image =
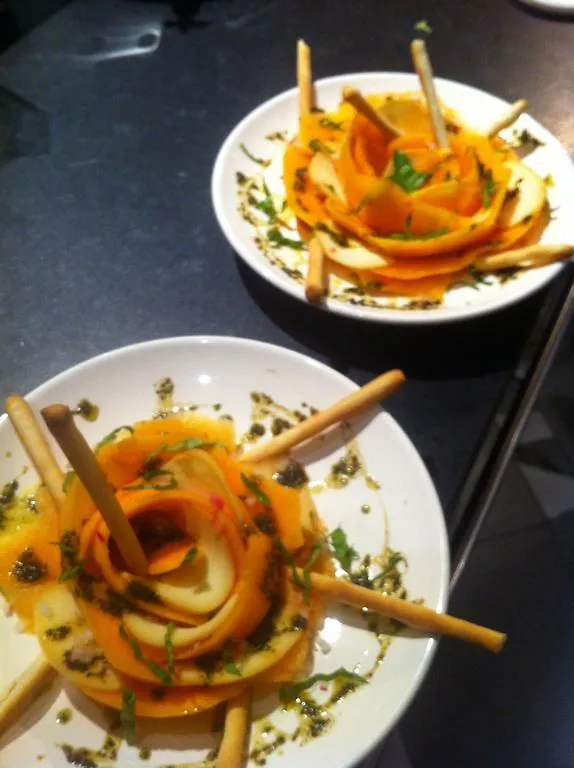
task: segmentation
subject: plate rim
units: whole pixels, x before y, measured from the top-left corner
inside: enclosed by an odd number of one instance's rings
[[[333,377],[352,392],[360,388],[353,380],[321,361],[303,352],[261,340],[234,336],[201,334],[165,337],[128,344],[103,352],[79,362],[59,372],[27,393],[24,398],[35,408],[35,400],[42,397],[48,389],[65,381],[75,373],[83,373],[109,359],[120,358],[125,354],[177,344],[190,346],[228,344],[241,347],[253,347],[293,359]],[[443,507],[435,485],[426,464],[410,437],[393,415],[379,405],[374,405],[374,409],[387,417],[386,423],[395,433],[418,467],[419,477],[437,510],[436,516],[439,560],[437,574],[439,582],[438,595],[435,610],[442,613],[447,609],[451,568],[450,546]],[[427,639],[416,669],[402,695],[402,699],[389,719],[386,728],[380,731],[371,742],[361,747],[347,768],[352,768],[376,750],[396,725],[412,702],[429,670],[438,646],[438,640],[434,635]],[[5,412],[0,419],[0,429],[7,427],[8,417]]]
[[[304,294],[299,285],[293,281],[286,281],[266,262],[259,262],[255,257],[256,246],[246,247],[241,237],[237,235],[231,221],[224,213],[221,190],[223,186],[228,154],[235,147],[237,138],[246,126],[275,104],[296,96],[297,88],[293,87],[276,94],[258,105],[235,124],[220,146],[213,167],[210,184],[212,205],[218,224],[228,243],[236,254],[260,277],[282,292],[309,306]],[[432,310],[400,310],[389,308],[374,309],[348,305],[333,299],[324,304],[311,306],[319,311],[336,314],[364,322],[385,323],[397,325],[414,325],[437,324],[468,321],[506,309],[528,298],[548,285],[563,269],[564,263],[556,263],[540,268],[542,276],[538,283],[525,287],[521,293],[507,296],[501,301],[465,306],[450,311]],[[332,75],[315,81],[317,87],[384,76],[411,79],[418,83],[417,75],[411,72],[379,70]],[[509,107],[510,103],[498,95],[465,83],[447,78],[435,77],[435,83],[439,86],[451,86],[462,87],[476,96],[487,96],[500,102],[501,108]],[[526,117],[547,132],[572,167],[572,161],[561,141],[542,123],[526,112]],[[574,166],[572,172],[574,182]]]

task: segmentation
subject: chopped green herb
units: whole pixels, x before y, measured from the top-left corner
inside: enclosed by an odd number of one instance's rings
[[[128,644],[136,660],[144,663],[151,672],[165,685],[171,685],[173,681],[169,672],[158,665],[154,662],[145,658],[137,640],[129,635],[124,625],[120,623],[119,630],[119,634],[122,640]]]
[[[194,450],[200,448],[224,447],[223,443],[207,441],[197,438],[191,438],[170,446],[166,444],[161,444],[159,452],[180,452]]]
[[[330,128],[333,130],[342,130],[342,122],[337,122],[333,121],[328,118],[322,118],[319,122],[320,125],[324,127]]]
[[[426,19],[418,20],[414,25],[414,31],[429,35],[432,33],[432,29]]]
[[[424,241],[435,239],[449,233],[449,228],[443,227],[433,231],[422,234],[417,234],[407,230],[403,232],[393,233],[386,235],[389,239],[409,241],[413,241],[417,240]]]
[[[367,679],[356,673],[347,670],[342,667],[329,674],[318,673],[304,680],[300,681],[284,686],[279,689],[279,694],[281,701],[288,701],[298,697],[303,691],[313,686],[318,682],[329,682],[342,679],[355,683],[359,685],[367,683]]]
[[[270,229],[267,236],[270,243],[279,246],[283,246],[298,250],[303,250],[305,246],[303,242],[284,237],[277,227],[274,228]]]
[[[491,204],[494,195],[496,191],[496,185],[494,181],[492,172],[489,168],[485,173],[484,180],[484,185],[482,195],[482,204],[484,208],[489,208]]]
[[[255,497],[255,498],[266,506],[271,507],[271,502],[269,498],[260,488],[258,484],[255,479],[250,479],[245,473],[241,473],[241,478],[243,482],[246,487]]]
[[[192,562],[193,562],[197,555],[197,549],[193,546],[187,553],[182,562],[182,564],[188,564]]]
[[[396,149],[393,156],[394,164],[393,174],[389,178],[408,194],[415,192],[424,186],[431,177],[432,173],[419,173],[412,164],[408,156]]]
[[[121,426],[115,429],[104,437],[98,444],[98,447],[100,447],[108,444],[114,442],[118,434],[124,430],[128,432],[133,435],[134,429],[128,425],[124,425],[126,426]]]
[[[124,490],[142,490],[146,489],[159,490],[169,490],[179,486],[171,471],[164,469],[150,469],[143,476],[144,483],[138,485],[126,486]],[[157,477],[165,477],[169,476],[169,482],[164,484],[160,484],[149,482],[150,481]]]
[[[127,744],[132,745],[135,743],[135,726],[136,720],[135,715],[136,697],[133,691],[132,691],[124,687],[122,694],[122,708],[120,714],[120,720],[123,730],[123,734]]]
[[[264,199],[255,203],[254,207],[264,213],[268,217],[270,221],[274,221],[278,215],[274,205],[273,198],[264,180],[262,182],[265,195]]]
[[[394,572],[396,572],[398,565],[402,562],[406,563],[405,557],[399,552],[392,552],[387,563],[381,572],[373,577],[371,580],[373,586],[377,584],[377,582],[382,582]]]
[[[239,676],[242,674],[239,669],[236,665],[232,653],[232,646],[230,641],[228,639],[224,646],[223,658],[225,663],[224,664],[224,669],[227,673]]]
[[[317,139],[312,139],[308,145],[311,150],[315,152],[322,152],[326,154],[333,154],[333,150],[332,150],[322,142]]]
[[[270,163],[270,161],[255,157],[246,147],[245,144],[241,143],[240,146],[241,151],[252,161],[264,167],[268,166]]]
[[[77,577],[81,573],[83,569],[83,562],[79,562],[67,568],[62,571],[59,577],[59,582],[65,582]]]
[[[342,567],[347,573],[351,572],[353,560],[358,559],[358,554],[354,548],[348,544],[347,535],[339,525],[329,536],[334,555]]]
[[[169,672],[171,676],[175,676],[175,662],[173,642],[173,636],[176,626],[174,622],[169,622],[167,626],[164,642],[166,653]]]

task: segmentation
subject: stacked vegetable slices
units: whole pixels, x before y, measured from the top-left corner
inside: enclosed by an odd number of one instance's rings
[[[3,541],[0,556],[0,583],[10,604],[37,635],[47,659],[68,680],[93,699],[119,710],[131,702],[136,714],[153,717],[171,717],[198,713],[238,694],[250,685],[291,681],[303,671],[309,657],[310,641],[322,611],[320,601],[296,575],[295,567],[331,572],[330,558],[322,549],[323,534],[309,494],[283,486],[234,459],[235,437],[231,423],[194,417],[145,421],[116,431],[97,451],[98,460],[147,553],[149,569],[146,579],[138,579],[128,572],[103,520],[79,480],[71,477],[61,517],[41,492],[41,511],[36,520]],[[41,577],[30,584],[14,578],[14,567],[25,551],[41,563]]]
[[[538,241],[549,220],[545,183],[500,138],[489,138],[467,128],[450,110],[443,109],[449,134],[449,149],[436,148],[426,111],[418,94],[369,95],[368,102],[396,127],[396,131],[385,133],[347,103],[332,113],[317,112],[301,117],[298,140],[287,146],[284,158],[284,179],[287,201],[298,222],[301,235],[307,239],[314,231],[335,272],[373,292],[441,299],[449,286],[464,276],[479,258]]]

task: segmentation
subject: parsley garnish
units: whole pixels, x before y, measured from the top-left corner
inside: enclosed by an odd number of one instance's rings
[[[120,623],[119,630],[119,634],[122,640],[128,644],[136,660],[141,662],[165,685],[172,685],[172,678],[169,672],[158,665],[154,662],[145,658],[137,640],[129,635],[126,630],[124,625]]]
[[[268,231],[268,241],[278,246],[285,246],[297,250],[303,250],[305,246],[303,242],[284,237],[278,228],[274,227]]]
[[[389,239],[410,241],[419,240],[424,241],[437,238],[449,233],[448,228],[442,227],[437,230],[422,234],[417,234],[407,230],[403,232],[393,233],[386,235]]]
[[[243,482],[246,487],[255,497],[255,498],[269,508],[271,506],[271,502],[269,498],[260,488],[258,484],[255,479],[249,478],[246,474],[242,473],[241,478]]]
[[[223,443],[205,441],[198,438],[190,438],[170,446],[166,444],[162,444],[158,453],[167,452],[177,452],[188,451],[200,448],[223,447]],[[150,459],[154,458],[158,454],[151,454]]]
[[[359,674],[349,671],[342,667],[329,674],[319,673],[315,674],[304,680],[283,686],[279,690],[279,696],[281,701],[287,701],[296,698],[305,690],[313,686],[318,682],[329,682],[340,679],[344,679],[359,685],[365,684],[369,681]]]
[[[175,661],[173,644],[172,639],[176,626],[174,622],[170,622],[167,626],[164,642],[166,653],[169,672],[171,676],[175,676]]]
[[[333,150],[332,150],[322,142],[317,139],[312,139],[308,145],[310,149],[314,152],[322,152],[326,154],[333,154]]]
[[[312,552],[308,562],[303,568],[303,578],[301,578],[297,570],[298,566],[292,554],[287,549],[281,540],[277,536],[273,540],[274,545],[279,551],[285,563],[290,566],[292,572],[292,576],[294,584],[303,591],[304,602],[309,603],[309,594],[311,587],[311,583],[310,570],[312,566],[322,552],[322,546],[317,542],[314,544]]]
[[[241,671],[239,669],[236,665],[233,658],[231,642],[227,640],[224,646],[223,657],[225,663],[224,665],[224,669],[227,673],[239,676],[241,675]]]
[[[129,745],[133,745],[135,742],[135,714],[136,696],[130,689],[124,688],[122,694],[122,708],[120,714],[120,720],[123,730],[124,738]]]
[[[432,33],[432,29],[426,19],[418,20],[414,25],[414,31],[423,33],[424,34],[429,35]]]
[[[83,569],[83,562],[80,562],[67,568],[62,571],[59,577],[59,582],[65,582],[69,580],[78,576]]]
[[[389,557],[388,561],[382,571],[371,579],[371,583],[374,587],[379,582],[383,581],[391,575],[397,568],[400,562],[406,562],[405,557],[399,552],[392,552]]]
[[[484,208],[489,208],[491,204],[494,195],[496,191],[496,185],[494,181],[492,172],[489,168],[485,173],[484,178],[484,185],[482,195],[482,204]]]
[[[408,156],[396,149],[393,156],[394,166],[393,174],[388,178],[403,189],[407,194],[411,194],[424,186],[431,177],[432,173],[419,173],[414,167]]]
[[[352,561],[358,558],[358,554],[354,548],[348,544],[347,538],[346,534],[339,525],[329,536],[334,555],[342,567],[347,573],[351,573]]]
[[[333,130],[342,130],[342,122],[337,122],[333,121],[328,118],[323,118],[318,122],[321,126],[330,128]]]

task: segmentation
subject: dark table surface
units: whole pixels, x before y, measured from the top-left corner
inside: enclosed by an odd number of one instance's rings
[[[426,17],[434,29],[429,43],[436,74],[486,89],[510,100],[526,96],[533,114],[574,150],[574,80],[571,76],[572,24],[542,17],[504,0],[474,2],[403,0],[341,2],[337,0],[217,0],[183,4],[179,22],[167,3],[80,1],[71,3],[12,46],[0,58],[0,396],[30,389],[63,369],[98,353],[136,341],[185,334],[225,334],[265,340],[316,356],[361,383],[389,367],[403,367],[410,383],[387,407],[408,432],[433,474],[452,533],[460,514],[459,493],[482,445],[527,357],[529,370],[551,326],[569,275],[561,274],[555,285],[519,305],[482,320],[429,328],[378,327],[327,315],[278,293],[239,262],[216,225],[210,201],[210,174],[217,150],[232,126],[260,102],[293,85],[295,40],[303,36],[313,47],[315,76],[376,69],[411,70],[408,45],[415,21]]]

